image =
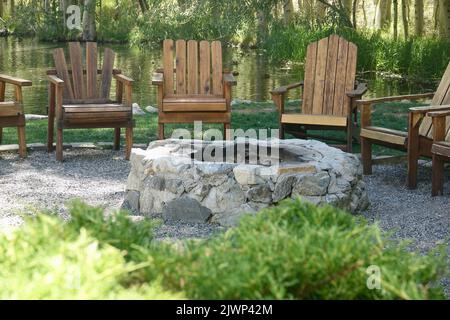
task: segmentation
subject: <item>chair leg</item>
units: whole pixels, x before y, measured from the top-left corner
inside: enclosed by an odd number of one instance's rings
[[[164,136],[164,124],[160,123],[158,125],[158,136],[159,140],[163,140],[165,139]]]
[[[372,143],[368,140],[362,137],[361,138],[361,155],[363,167],[363,174],[368,175],[372,174]]]
[[[280,122],[279,125],[279,138],[281,139],[285,139],[285,136],[283,123]]]
[[[26,146],[26,139],[25,130],[25,126],[19,126],[18,129],[19,150],[19,153],[20,157],[25,158],[27,153]]]
[[[53,109],[49,109],[48,116],[48,122],[47,141],[47,152],[52,152],[54,149],[53,145],[54,135],[54,117],[55,119],[54,111],[51,110]]]
[[[351,153],[352,153],[352,149],[353,131],[353,125],[351,121],[351,117],[349,117],[349,123],[347,129],[347,143],[346,152]]]
[[[131,150],[133,145],[133,129],[132,127],[128,127],[127,126],[125,135],[126,137],[126,148],[125,159],[128,160],[130,159]]]
[[[444,173],[444,161],[438,156],[433,154],[432,159],[432,196],[443,195]]]
[[[418,163],[418,157],[419,159],[418,152],[414,148],[410,148],[408,151],[408,160],[407,185],[409,189],[415,189],[417,186]]]
[[[57,161],[62,162],[63,160],[63,132],[62,128],[58,128],[57,131],[56,151],[56,157]]]
[[[121,128],[114,128],[114,150],[119,150],[120,148],[120,138]]]
[[[224,134],[225,140],[230,140],[232,139],[231,134],[231,127],[230,123],[224,123]]]

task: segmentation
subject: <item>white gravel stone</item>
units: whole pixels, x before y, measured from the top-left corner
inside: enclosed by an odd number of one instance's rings
[[[151,113],[158,113],[158,108],[156,108],[152,106],[148,106],[144,109],[148,112]]]
[[[138,115],[136,116],[145,115],[145,112],[140,108],[139,104],[135,103],[132,104],[132,109],[133,115]]]

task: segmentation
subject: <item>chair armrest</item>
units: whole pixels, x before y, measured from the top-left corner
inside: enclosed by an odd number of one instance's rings
[[[415,107],[408,109],[413,113],[426,114],[430,116],[429,114],[434,114],[434,112],[445,111],[450,110],[450,105],[440,105],[438,106],[431,106]]]
[[[358,83],[356,88],[355,89],[351,91],[346,93],[348,97],[355,98],[360,97],[368,90],[367,85],[366,83]]]
[[[152,85],[156,85],[159,86],[163,85],[164,80],[164,76],[163,73],[158,72],[154,72],[156,73],[153,73],[152,81]]]
[[[430,93],[417,94],[409,95],[394,96],[388,97],[383,97],[356,101],[357,105],[368,104],[372,104],[376,103],[393,101],[408,100],[416,100],[433,97],[434,96],[434,92]]]
[[[53,84],[57,86],[62,86],[64,83],[64,81],[56,76],[54,75],[47,75],[47,79]]]
[[[9,76],[2,74],[0,74],[0,81],[3,82],[15,85],[22,86],[31,86],[32,84],[32,82],[31,81],[15,77]]]
[[[303,81],[301,82],[295,83],[277,88],[271,91],[270,91],[272,95],[280,95],[284,94],[288,91],[295,88],[299,87],[303,87],[304,86],[304,82]]]
[[[440,106],[442,107],[441,110],[438,110],[427,112],[426,115],[433,118],[436,117],[445,117],[450,116],[450,105],[443,105],[445,106]]]
[[[134,80],[120,73],[118,74],[113,74],[114,79],[115,79],[120,82],[126,85],[133,85],[131,84],[135,81]]]
[[[229,85],[231,86],[233,86],[237,85],[237,82],[235,78],[232,73],[224,73],[223,75],[223,79],[224,83]]]

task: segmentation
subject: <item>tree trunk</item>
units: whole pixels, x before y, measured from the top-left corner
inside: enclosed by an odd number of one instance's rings
[[[352,13],[352,5],[353,1],[351,0],[341,0],[342,5],[344,10],[348,17],[351,17]]]
[[[450,41],[450,0],[440,0],[439,3],[439,29],[441,37],[449,41]]]
[[[354,28],[356,29],[357,27],[357,12],[358,0],[353,0],[352,7],[352,23]]]
[[[391,0],[378,0],[376,8],[375,23],[375,28],[378,29],[384,29],[388,27],[389,27],[391,20],[391,4],[392,4]]]
[[[393,35],[395,40],[397,40],[398,36],[398,0],[393,0]]]
[[[405,39],[408,39],[409,35],[408,18],[408,12],[407,0],[402,0],[402,18],[404,31],[404,35]]]
[[[148,9],[148,4],[146,0],[139,0],[139,5],[142,12],[143,13],[145,13]]]
[[[415,16],[414,14],[415,22],[415,35],[417,36],[421,36],[423,35],[424,21],[424,1],[422,0],[415,0],[415,7],[414,5],[415,12],[414,10]]]
[[[4,3],[3,5],[3,0],[0,0],[0,18],[4,17],[3,16],[3,10],[4,6],[3,8]]]
[[[315,10],[316,21],[320,24],[322,23],[325,17],[327,6],[320,2],[321,1],[316,0],[315,8],[314,12]]]
[[[439,27],[439,0],[433,0],[433,20],[434,26],[433,24],[434,30],[434,31],[438,31]]]
[[[362,0],[362,8],[364,23],[365,26],[369,25],[368,24],[367,16],[365,8],[366,7],[365,4],[365,0]]]
[[[285,25],[289,25],[291,22],[294,9],[292,0],[284,0],[283,7],[283,20]]]
[[[15,7],[15,2],[14,0],[10,0],[10,9],[9,7],[10,11],[10,16],[12,17],[14,15]]]
[[[85,6],[83,14],[83,22],[82,20],[83,28],[83,40],[86,41],[94,41],[96,38],[96,34],[95,13],[95,7],[96,5],[95,0],[85,0],[84,4]]]
[[[258,32],[257,35],[257,44],[259,45],[265,42],[267,35],[268,28],[267,21],[266,13],[262,10],[258,10],[257,15]]]

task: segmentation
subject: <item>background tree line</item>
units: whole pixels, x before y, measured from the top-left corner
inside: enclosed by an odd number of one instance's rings
[[[450,0],[218,0],[0,0],[0,29],[6,28],[16,36],[34,36],[45,41],[62,41],[78,39],[129,43],[135,45],[159,45],[164,38],[218,39],[227,44],[264,49],[271,58],[286,62],[303,62],[307,44],[331,33],[337,33],[356,43],[359,49],[358,66],[361,71],[386,71],[394,73],[422,76],[439,76],[448,63],[450,48]],[[80,5],[82,12],[81,29],[70,30],[66,27],[67,7],[72,4]]]
[[[227,40],[235,40],[236,31],[246,31],[245,36],[256,34],[254,41],[260,43],[264,41],[273,23],[282,22],[287,25],[300,21],[312,27],[331,26],[345,27],[355,29],[369,29],[386,31],[396,38],[400,35],[404,37],[430,35],[437,36],[450,41],[450,0],[229,0],[225,1],[219,0],[0,0],[0,16],[2,25],[21,35],[34,35],[49,29],[59,29],[47,36],[40,34],[45,38],[73,37],[78,35],[63,30],[67,7],[72,4],[80,5],[83,10],[83,30],[82,34],[85,39],[92,39],[98,36],[97,31],[103,32],[99,35],[105,40],[126,41],[131,37],[131,29],[150,16],[151,24],[164,23],[171,25],[172,29],[195,20],[203,26],[208,22],[214,26],[210,36]],[[114,37],[114,23],[116,28],[124,28],[117,37]],[[171,24],[163,20],[162,16],[172,20]],[[55,22],[59,22],[60,30]]]

